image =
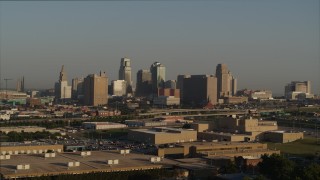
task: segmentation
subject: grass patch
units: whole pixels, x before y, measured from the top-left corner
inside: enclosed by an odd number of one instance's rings
[[[269,150],[270,149],[275,149],[280,150],[282,154],[290,154],[298,156],[312,156],[320,153],[320,148],[319,139],[317,145],[317,140],[316,138],[308,137],[304,139],[303,139],[288,143],[275,143],[267,142]]]
[[[317,107],[300,107],[299,110],[301,112],[315,112],[320,113],[320,107],[316,106]],[[298,111],[298,108],[296,107],[292,107],[294,108],[289,108],[284,111],[288,112]]]

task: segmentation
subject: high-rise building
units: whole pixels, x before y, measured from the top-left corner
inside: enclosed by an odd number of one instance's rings
[[[71,97],[71,86],[68,86],[67,74],[66,73],[64,69],[64,65],[62,65],[58,82],[55,83],[55,96],[57,100],[61,100],[70,99]]]
[[[226,64],[218,64],[216,68],[216,73],[218,90],[218,94],[219,98],[234,96],[236,94],[237,88],[237,80],[233,77],[231,73],[228,69]]]
[[[177,82],[176,86],[178,86],[175,88],[180,89],[180,97],[182,103],[183,101],[183,88],[184,90],[183,86],[183,82],[184,78],[189,78],[192,76],[188,75],[178,75],[177,78]]]
[[[131,65],[131,61],[130,59],[125,57],[126,58],[121,58],[121,60],[119,72],[119,80],[125,80],[126,82],[127,89],[127,93],[132,93],[132,76]]]
[[[152,92],[152,76],[150,71],[148,70],[139,70],[137,73],[136,93],[136,96],[147,96],[151,94]]]
[[[236,96],[237,90],[237,79],[236,79],[232,76],[230,77],[231,81],[230,79],[231,86],[230,84],[231,88],[231,94],[232,96]]]
[[[187,77],[183,79],[183,103],[186,104],[197,106],[202,106],[208,104],[208,103],[215,104],[217,103],[217,79],[215,76],[211,75],[192,75],[189,77]]]
[[[162,88],[164,87],[165,77],[165,73],[166,69],[165,66],[158,62],[155,62],[151,65],[150,70],[150,71],[152,75],[152,89],[153,93],[157,93],[158,89],[158,88]]]
[[[126,81],[124,80],[115,80],[111,82],[112,90],[112,94],[115,96],[122,96],[126,95],[127,85],[126,86]]]
[[[87,76],[84,80],[84,103],[85,105],[94,106],[104,105],[108,103],[108,79],[105,73],[101,73],[101,71],[99,75],[95,74],[91,74]]]
[[[18,92],[24,92],[25,90],[24,81],[25,83],[24,75],[20,80],[20,78],[17,80],[16,89]]]
[[[82,78],[75,78],[73,79],[72,80],[72,99],[77,100],[75,99],[80,99],[81,95],[82,97],[84,93],[84,86],[83,88],[84,79]]]
[[[311,81],[292,81],[292,82],[286,85],[285,88],[285,97],[288,99],[297,99],[299,94],[305,94],[305,96],[309,97],[313,96],[311,92]]]

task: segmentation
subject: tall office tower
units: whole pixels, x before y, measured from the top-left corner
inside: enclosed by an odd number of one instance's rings
[[[237,78],[236,80],[233,76],[231,82],[230,80],[231,84],[231,92],[232,94],[230,95],[235,96],[236,96],[237,90]]]
[[[19,78],[17,81],[16,88],[17,93],[18,92],[21,92],[21,82]]]
[[[82,95],[83,97],[84,92],[83,87],[84,79],[82,78],[76,78],[72,79],[72,99],[77,100],[78,98],[79,100]]]
[[[25,79],[23,75],[21,85],[21,92],[24,92],[25,90]]]
[[[22,91],[22,86],[21,88],[22,84],[22,80],[20,79],[17,80],[16,89],[19,93],[20,92]]]
[[[152,92],[152,76],[150,71],[148,70],[139,70],[137,73],[136,93],[136,96],[149,96]]]
[[[217,102],[217,79],[215,76],[211,75],[192,75],[189,77],[187,77],[183,79],[183,103],[186,104],[197,106],[201,106],[205,105],[210,102],[212,104],[216,104]]]
[[[158,88],[162,88],[164,87],[165,77],[165,73],[166,69],[165,66],[158,62],[155,62],[151,65],[150,70],[150,71],[152,75],[152,89],[153,93],[157,93],[158,89]]]
[[[228,97],[235,95],[237,90],[237,80],[233,77],[231,73],[228,69],[226,64],[218,64],[216,68],[216,72],[218,91],[218,96],[219,98]]]
[[[101,73],[101,71],[99,75],[95,74],[91,74],[87,76],[84,80],[84,103],[85,105],[94,106],[104,105],[108,103],[108,79],[105,73]]]
[[[112,94],[115,96],[122,96],[126,95],[127,85],[125,84],[127,84],[125,80],[115,80],[111,82],[112,90]]]
[[[126,58],[121,58],[121,60],[119,72],[119,80],[124,80],[128,83],[126,83],[127,87],[127,93],[132,93],[132,79],[131,64],[131,60],[125,57]]]
[[[176,80],[169,80],[167,81],[166,81],[164,86],[166,87],[164,88],[175,89],[176,89],[176,84],[177,84]]]
[[[192,76],[188,75],[178,75],[177,78],[177,85],[176,83],[177,89],[180,89],[180,98],[182,104],[183,101],[183,82],[184,78],[189,78]]]
[[[288,99],[297,99],[297,95],[300,94],[305,94],[307,96],[313,96],[311,92],[311,81],[292,81],[292,82],[286,85],[285,88],[285,97]]]
[[[24,92],[25,91],[24,84],[24,76],[21,78],[20,78],[17,80],[16,89],[18,92]]]
[[[68,86],[67,75],[64,69],[64,65],[62,65],[62,68],[60,72],[59,81],[55,83],[55,96],[57,100],[61,100],[70,99],[71,97],[71,86]]]

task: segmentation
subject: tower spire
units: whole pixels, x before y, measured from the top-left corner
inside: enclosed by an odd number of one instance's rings
[[[62,65],[62,66],[59,79],[60,83],[62,81],[67,81],[66,71],[65,73],[64,69],[64,65]]]

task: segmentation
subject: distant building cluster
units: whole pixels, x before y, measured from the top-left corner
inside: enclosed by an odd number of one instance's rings
[[[150,65],[149,69],[141,69],[137,71],[135,87],[132,78],[132,64],[131,59],[125,57],[120,60],[119,74],[118,79],[110,81],[106,73],[101,71],[99,74],[90,74],[85,77],[76,77],[72,79],[71,85],[69,85],[66,71],[64,66],[62,66],[58,80],[55,84],[54,88],[41,92],[32,90],[28,91],[25,90],[25,77],[19,78],[16,85],[16,91],[2,90],[0,93],[0,99],[20,104],[27,104],[33,106],[43,104],[44,100],[39,98],[44,96],[47,97],[54,96],[56,103],[60,103],[75,102],[83,105],[94,106],[102,106],[107,104],[109,99],[113,97],[133,97],[144,98],[152,105],[158,107],[183,105],[187,107],[206,107],[213,106],[217,104],[234,104],[245,103],[251,100],[272,100],[273,96],[271,90],[237,90],[237,80],[228,68],[226,64],[218,64],[215,70],[215,74],[208,74],[192,75],[184,74],[178,75],[176,80],[166,80],[166,67],[159,62],[155,62]],[[311,91],[311,81],[293,81],[285,86],[285,99],[290,100],[301,100],[315,98]]]
[[[285,88],[285,97],[286,99],[295,100],[300,99],[313,98],[314,95],[311,92],[311,82],[309,81],[302,81],[304,82],[296,81],[292,81],[292,82],[286,85]]]

